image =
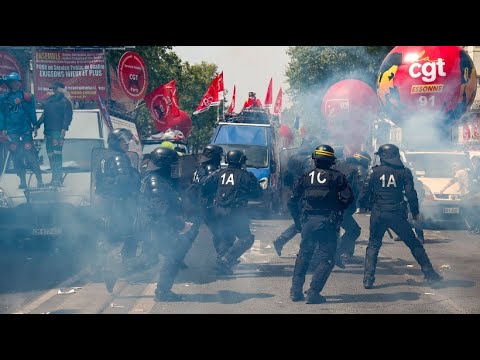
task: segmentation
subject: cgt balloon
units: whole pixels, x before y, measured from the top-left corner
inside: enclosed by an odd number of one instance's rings
[[[359,150],[367,138],[370,126],[377,116],[379,108],[377,95],[372,87],[363,81],[355,79],[346,79],[333,84],[326,92],[322,100],[322,112],[325,119],[333,141],[337,144],[346,146],[354,151]]]
[[[390,51],[381,64],[377,79],[377,93],[382,109],[391,120],[400,126],[410,119],[417,121],[427,117],[442,122],[441,126],[449,126],[466,112],[475,98],[477,86],[477,78],[475,66],[469,55],[460,46],[397,46]]]

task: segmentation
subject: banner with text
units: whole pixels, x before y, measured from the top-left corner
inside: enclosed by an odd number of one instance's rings
[[[83,100],[92,101],[98,101],[99,94],[104,100],[107,96],[106,91],[106,66],[105,57],[103,51],[95,50],[91,51],[43,50],[39,49],[35,51],[34,64],[35,94],[37,100],[41,101],[46,99],[53,91],[49,89],[53,82],[60,82],[64,84],[67,91],[70,93],[72,100],[77,101]]]

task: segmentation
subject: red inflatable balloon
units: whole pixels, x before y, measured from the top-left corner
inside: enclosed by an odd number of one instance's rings
[[[409,119],[416,121],[426,115],[448,122],[452,122],[461,117],[472,103],[475,97],[477,86],[476,70],[473,62],[467,53],[459,46],[397,46],[386,56],[381,65],[377,79],[377,93],[382,107],[391,120],[400,126]]]
[[[192,129],[192,123],[191,119],[185,111],[180,110],[180,115],[164,123],[155,122],[156,128],[159,132],[164,132],[169,129],[178,130],[182,132],[185,138],[188,138]]]
[[[280,137],[282,138],[283,144],[282,144],[284,148],[286,148],[290,147],[293,143],[294,139],[294,135],[291,130],[287,125],[281,125],[280,130]]]
[[[346,79],[333,84],[327,91],[324,96],[322,102],[322,111],[332,138],[331,141],[339,145],[346,145],[354,151],[361,150],[361,146],[365,141],[368,136],[370,126],[377,116],[379,107],[377,95],[373,89],[366,83],[360,80],[354,79]]]

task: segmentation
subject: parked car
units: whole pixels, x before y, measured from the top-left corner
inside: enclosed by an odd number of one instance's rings
[[[401,151],[401,158],[405,165],[411,168],[415,175],[424,187],[425,197],[420,210],[424,218],[425,225],[439,226],[445,228],[452,228],[465,225],[461,212],[460,203],[461,197],[459,184],[456,183],[450,187],[443,193],[439,193],[455,175],[455,167],[460,168],[470,168],[471,163],[467,154],[461,151]]]

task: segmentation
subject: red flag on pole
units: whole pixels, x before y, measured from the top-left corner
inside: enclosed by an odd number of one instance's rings
[[[178,102],[176,92],[176,80],[172,80],[171,82],[161,85],[150,93],[145,96],[144,100],[154,120],[155,126],[161,125],[162,127],[171,119],[180,115],[180,111],[178,106]]]
[[[271,107],[272,105],[272,81],[273,79],[271,78],[269,83],[265,99],[264,103],[264,107]]]
[[[470,139],[471,137],[471,132],[469,126],[467,122],[465,122],[464,125],[463,138],[465,141]]]
[[[228,114],[230,114],[234,113],[236,97],[236,86],[234,85],[233,91],[232,100],[227,111]]]
[[[207,110],[212,106],[219,106],[220,102],[219,94],[223,92],[224,90],[223,76],[223,72],[217,76],[213,79],[208,89],[197,108],[193,113],[193,115],[198,114]]]
[[[281,113],[282,105],[282,88],[280,87],[275,103],[273,112],[275,115],[279,115]]]

